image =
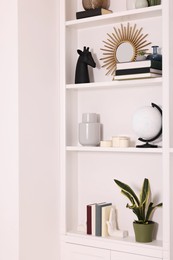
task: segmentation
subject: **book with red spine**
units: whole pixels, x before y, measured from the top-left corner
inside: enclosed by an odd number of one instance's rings
[[[91,235],[92,233],[92,204],[88,204],[90,205],[87,205],[87,210],[86,208],[87,213],[87,217],[86,215],[87,218],[86,225],[87,228],[86,229],[88,235]]]

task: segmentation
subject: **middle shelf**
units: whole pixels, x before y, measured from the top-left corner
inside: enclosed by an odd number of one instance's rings
[[[163,148],[152,148],[148,149],[144,148],[137,148],[133,147],[123,148],[116,148],[110,147],[108,148],[104,147],[100,147],[76,146],[67,146],[66,149],[66,151],[71,152],[105,152],[122,153],[146,153],[161,154],[163,150],[161,149]]]
[[[66,87],[67,90],[80,90],[84,89],[88,90],[101,89],[113,88],[124,87],[135,87],[151,86],[156,87],[161,85],[162,83],[162,78],[150,78],[146,79],[142,79],[130,80],[116,81],[98,82],[91,83],[85,84],[87,83],[79,84],[67,84]]]
[[[135,134],[133,126],[133,120],[135,113],[144,107],[151,107],[152,102],[156,104],[161,108],[163,104],[162,93],[162,79],[160,78],[148,79],[140,80],[103,82],[84,84],[74,84],[66,85],[67,88],[66,93],[66,113],[68,129],[66,133],[67,142],[66,143],[69,150],[84,151],[98,151],[131,152],[136,153],[138,149],[134,148],[137,143],[137,138],[142,137]],[[79,139],[79,126],[82,121],[82,116],[86,113],[96,113],[101,127],[101,140],[110,140],[116,136],[128,136],[130,140],[130,144],[128,149],[123,150],[110,149],[106,150],[102,147],[94,147],[90,148],[77,146],[78,142],[82,144]],[[155,149],[149,152],[159,153]],[[160,139],[158,145],[161,146]],[[138,152],[141,153],[142,149]],[[112,146],[116,147],[118,146],[114,145]]]

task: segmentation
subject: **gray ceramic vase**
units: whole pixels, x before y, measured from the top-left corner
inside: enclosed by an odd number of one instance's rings
[[[97,146],[100,144],[101,134],[101,126],[97,118],[97,114],[93,113],[84,113],[82,116],[82,123],[79,123],[79,143],[84,146]]]

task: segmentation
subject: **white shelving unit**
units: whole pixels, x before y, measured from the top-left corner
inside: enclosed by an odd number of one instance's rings
[[[173,121],[171,111],[172,106],[171,83],[172,51],[170,47],[173,41],[171,30],[172,26],[170,21],[173,10],[171,1],[165,0],[162,5],[134,10],[125,10],[125,1],[111,1],[112,14],[76,20],[75,15],[77,11],[82,10],[81,0],[66,1],[61,6],[61,77],[61,167],[61,209],[62,245],[62,260],[73,260],[82,259],[87,260],[104,259],[114,260],[121,259],[154,260],[158,259],[171,260],[173,256],[171,250],[172,232],[171,219],[172,215],[171,198],[171,173],[173,166],[173,141],[170,134],[173,129]],[[105,71],[101,66],[100,60],[102,53],[103,42],[106,38],[107,33],[111,33],[113,27],[117,27],[121,24],[131,23],[143,28],[144,34],[148,33],[148,38],[153,44],[161,46],[163,57],[163,78],[117,81],[112,81],[111,76],[105,76]],[[164,207],[154,212],[154,219],[158,224],[157,233],[152,243],[144,244],[135,242],[132,224],[134,215],[125,206],[127,202],[113,182],[114,177],[139,188],[142,182],[145,177],[149,178],[155,201],[163,201]],[[137,139],[132,129],[132,116],[135,110],[143,106],[150,105],[152,101],[163,108],[163,133],[160,148],[154,149],[134,148]],[[106,238],[86,235],[85,231],[86,215],[86,205],[98,201],[111,201],[118,211],[118,224],[120,229],[129,231],[129,237],[124,239]],[[78,142],[78,125],[84,112],[94,112],[100,114],[100,120],[103,126],[103,140],[109,139],[116,134],[125,134],[131,137],[132,145],[128,148],[82,147]],[[77,49],[83,49],[83,45],[89,47],[95,58],[97,66],[93,71],[93,81],[88,84],[74,84],[75,67],[77,60]]]

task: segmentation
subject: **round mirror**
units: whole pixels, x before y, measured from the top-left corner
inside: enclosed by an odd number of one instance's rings
[[[102,67],[106,68],[107,72],[106,75],[115,75],[116,71],[117,63],[124,62],[128,62],[135,61],[138,53],[142,51],[146,52],[148,49],[146,47],[152,43],[146,40],[147,35],[149,34],[143,34],[142,31],[143,27],[138,29],[136,24],[135,23],[132,27],[129,23],[126,25],[121,24],[119,29],[114,27],[114,32],[112,32],[112,34],[107,33],[108,37],[106,41],[103,41],[105,47],[100,49],[103,51],[103,57],[99,60],[102,60],[103,63]]]
[[[135,54],[135,50],[133,45],[129,42],[122,42],[118,47],[116,51],[116,56],[117,62],[129,62],[134,60]]]

